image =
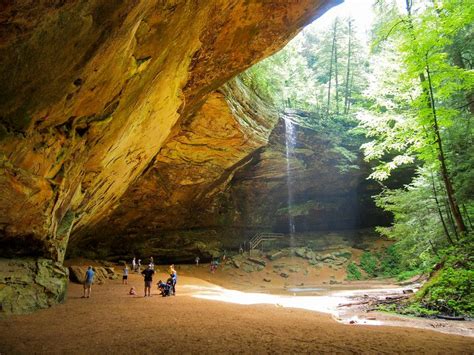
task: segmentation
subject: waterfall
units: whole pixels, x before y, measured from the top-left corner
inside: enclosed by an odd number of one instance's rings
[[[295,226],[294,219],[292,215],[291,210],[294,201],[293,196],[293,181],[291,167],[291,160],[294,150],[296,142],[296,138],[294,128],[292,123],[290,120],[284,119],[285,123],[285,133],[286,151],[287,173],[288,202],[289,229],[290,237],[295,233]]]

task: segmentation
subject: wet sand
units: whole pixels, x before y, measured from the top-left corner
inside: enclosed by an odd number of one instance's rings
[[[76,353],[80,354],[99,353],[265,353],[410,353],[442,354],[474,353],[474,338],[405,327],[350,325],[338,323],[328,314],[273,305],[245,305],[194,298],[195,288],[213,286],[204,280],[185,275],[195,272],[183,269],[179,277],[178,296],[161,298],[154,286],[151,297],[143,297],[142,278],[135,274],[130,275],[130,285],[122,285],[121,280],[109,281],[103,285],[94,285],[91,299],[82,299],[82,285],[70,284],[67,301],[63,304],[28,315],[12,316],[0,321],[0,354],[32,353]],[[129,296],[128,292],[131,285],[137,286],[138,296]],[[224,276],[203,274],[210,279],[226,278]],[[159,273],[155,279],[165,278],[165,274]],[[201,276],[201,270],[196,270],[195,274]]]

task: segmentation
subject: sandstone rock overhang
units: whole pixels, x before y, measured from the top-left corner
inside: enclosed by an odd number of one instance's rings
[[[146,1],[64,1],[17,3],[5,4],[1,14],[0,51],[0,162],[2,169],[0,180],[1,239],[21,237],[25,242],[20,251],[28,254],[29,239],[38,239],[44,242],[43,249],[35,252],[56,260],[62,260],[70,231],[99,221],[147,166],[162,147],[173,128],[179,130],[178,121],[187,119],[199,108],[207,95],[241,71],[280,48],[304,26],[331,6],[342,1],[307,0],[293,1]]]
[[[127,189],[144,171],[163,146],[169,136],[179,131],[182,123],[194,116],[211,92],[240,72],[279,49],[305,25],[342,0],[256,1],[160,1],[156,0],[100,1],[59,0],[44,2],[31,1],[3,3],[0,10],[0,245],[3,256],[42,257],[62,263],[71,231],[93,225],[105,217]]]

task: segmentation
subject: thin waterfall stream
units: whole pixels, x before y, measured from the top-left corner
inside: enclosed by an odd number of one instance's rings
[[[293,184],[293,180],[291,163],[292,157],[294,153],[294,149],[296,145],[296,137],[294,127],[292,122],[288,119],[284,119],[285,125],[285,134],[286,152],[287,174],[288,203],[288,212],[289,230],[290,238],[293,238],[295,231],[296,231],[294,218],[292,214],[292,208],[294,203]]]

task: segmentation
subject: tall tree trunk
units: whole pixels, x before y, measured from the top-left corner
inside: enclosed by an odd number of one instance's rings
[[[441,174],[445,187],[449,205],[459,232],[463,233],[467,231],[466,227],[454,194],[454,190],[447,167],[441,136],[440,134],[434,96],[430,70],[427,59],[425,58],[426,62],[425,67],[427,75],[428,83],[429,104],[432,112],[433,126],[434,134],[435,134],[438,153],[437,157],[441,166]],[[424,76],[422,74],[420,77],[423,85]]]
[[[339,91],[338,74],[338,63],[337,42],[337,26],[338,22],[336,17],[334,24],[334,36],[333,40],[334,48],[334,56],[335,76],[335,90],[336,110],[336,114],[339,114],[339,94],[338,89]]]
[[[332,44],[331,53],[330,63],[329,72],[328,94],[327,101],[327,116],[329,116],[330,112],[330,101],[331,93],[332,77],[333,61],[334,57],[335,43],[336,30],[336,26],[334,26],[333,40]]]
[[[431,247],[433,251],[436,255],[436,256],[440,257],[439,256],[438,252],[431,240],[430,239],[428,240]]]
[[[444,219],[438,197],[435,181],[433,174],[433,173],[430,172],[432,185],[433,194],[437,208],[438,213],[446,236],[451,245],[454,245],[453,241],[450,235]]]
[[[435,137],[435,142],[437,146],[437,158],[440,163],[441,174],[445,187],[449,205],[459,232],[463,233],[467,231],[458,205],[455,198],[454,190],[447,167],[442,141],[439,129],[438,121],[430,70],[427,57],[425,55],[425,69],[427,77],[425,78],[425,73],[420,73],[419,76],[422,90],[427,99],[427,106],[431,111],[433,123],[432,124],[433,133]],[[411,0],[405,0],[411,34],[415,45],[416,41],[416,37],[411,17],[411,12],[413,1]]]
[[[473,229],[473,225],[468,212],[466,207],[463,203],[462,205],[462,208],[463,210],[469,225],[471,230]]]
[[[347,64],[346,75],[345,84],[344,105],[344,114],[347,114],[349,109],[349,100],[350,94],[349,90],[350,72],[351,61],[352,32],[352,21],[350,17],[348,20],[348,51]]]
[[[459,236],[451,211],[447,202],[447,199],[444,199],[443,202],[444,208],[448,217],[449,222],[452,230],[453,230],[456,240],[459,241]]]
[[[351,105],[351,96],[354,80],[354,72],[351,72],[351,76],[349,86],[349,91],[348,95],[349,99],[347,105],[347,113],[351,112],[350,111]]]

